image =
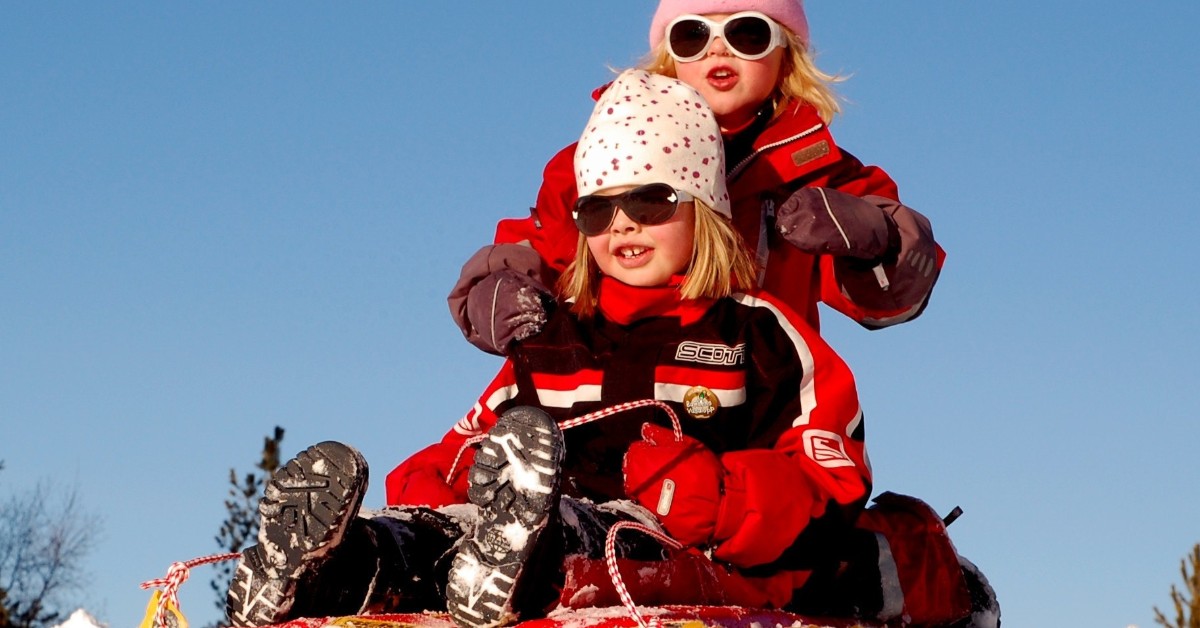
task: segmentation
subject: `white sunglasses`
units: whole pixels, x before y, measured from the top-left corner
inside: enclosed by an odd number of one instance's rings
[[[700,15],[688,14],[677,17],[668,24],[666,31],[667,52],[678,62],[689,62],[698,60],[707,54],[715,38],[721,37],[730,51],[739,58],[752,61],[764,58],[778,47],[786,47],[787,39],[781,26],[765,14],[755,11],[744,11],[729,15],[721,23]]]

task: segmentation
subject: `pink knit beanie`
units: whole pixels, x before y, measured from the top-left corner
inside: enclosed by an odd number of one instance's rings
[[[742,11],[758,11],[770,17],[789,29],[793,33],[807,46],[809,42],[809,28],[803,5],[803,0],[661,0],[651,22],[650,33],[650,41],[651,49],[655,49],[663,41],[667,25],[678,16],[686,14],[730,14]]]
[[[731,218],[730,201],[726,186],[723,142],[714,115],[701,95],[692,87],[676,79],[639,70],[626,70],[599,97],[575,151],[574,164],[579,195],[583,196],[607,189],[656,183],[665,183],[690,194],[727,218]]]

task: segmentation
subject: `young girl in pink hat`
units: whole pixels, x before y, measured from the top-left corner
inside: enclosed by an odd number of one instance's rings
[[[928,219],[900,202],[896,185],[882,169],[864,164],[836,143],[827,126],[839,110],[832,77],[818,70],[812,59],[807,18],[801,0],[661,0],[653,16],[649,37],[651,51],[641,67],[655,73],[676,77],[698,90],[715,112],[724,141],[734,226],[752,249],[761,270],[756,284],[797,310],[814,328],[819,328],[817,302],[822,302],[873,330],[917,318],[926,305],[944,257],[933,237]],[[537,202],[529,217],[500,221],[494,244],[483,248],[467,262],[449,300],[452,313],[470,342],[488,351],[504,355],[511,342],[536,334],[545,318],[543,302],[574,253],[570,209],[578,194],[571,168],[575,144],[558,153],[546,167]]]

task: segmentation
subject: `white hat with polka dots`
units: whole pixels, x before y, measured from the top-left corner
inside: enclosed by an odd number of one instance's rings
[[[709,106],[694,88],[676,79],[639,70],[626,70],[600,96],[576,149],[574,161],[578,194],[582,196],[617,187],[662,183],[687,192],[727,218],[731,217],[730,202],[726,185],[723,145],[719,127]]]

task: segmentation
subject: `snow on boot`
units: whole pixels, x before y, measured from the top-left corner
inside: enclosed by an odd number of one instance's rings
[[[563,434],[553,419],[543,411],[530,407],[517,407],[505,413],[482,442],[469,473],[468,500],[481,508],[481,519],[472,536],[464,540],[452,562],[446,593],[448,611],[459,625],[472,628],[492,628],[510,623],[518,618],[513,604],[518,594],[521,576],[542,532],[557,509],[560,481],[559,474],[564,453]]]
[[[347,531],[349,522],[358,514],[366,489],[368,472],[365,460],[356,449],[338,442],[326,441],[305,449],[274,473],[259,504],[260,524],[258,535],[259,544],[269,562],[267,567],[279,577],[294,578],[321,561],[341,540]]]
[[[326,441],[304,450],[274,473],[266,486],[264,495],[259,504],[260,523],[258,535],[259,544],[244,551],[227,595],[227,612],[230,622],[236,626],[258,626],[276,623],[293,617],[297,588],[305,581],[314,580],[318,571],[343,540],[362,503],[366,488],[368,473],[366,462],[357,450],[337,442]]]

